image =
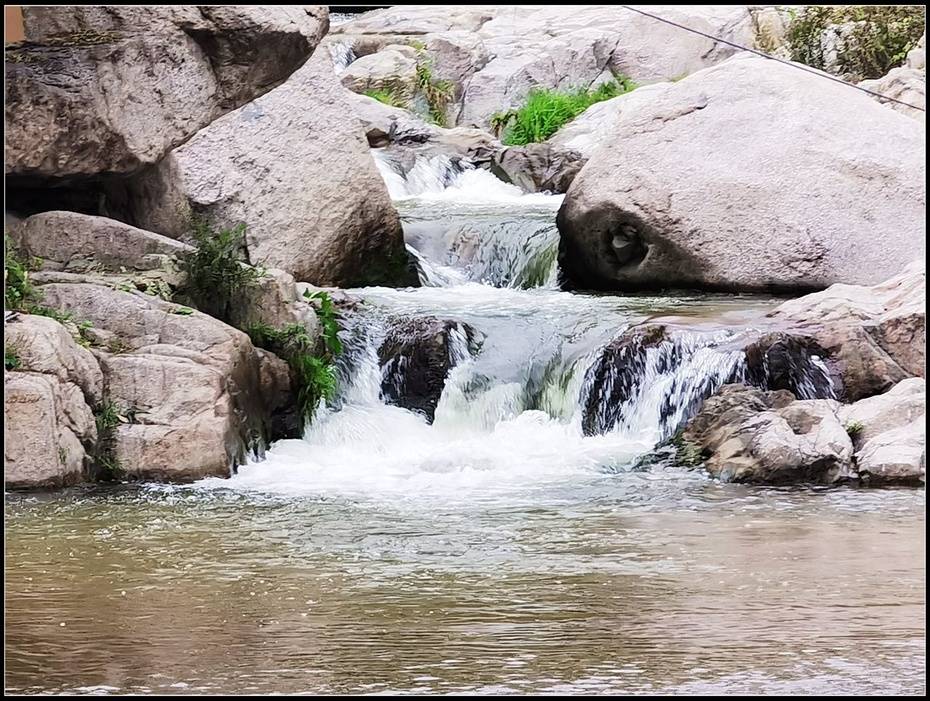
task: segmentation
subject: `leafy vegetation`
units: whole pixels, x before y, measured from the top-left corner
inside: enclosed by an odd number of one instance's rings
[[[835,25],[842,25],[843,29],[837,39],[835,66],[833,70],[855,81],[882,77],[891,69],[901,64],[923,34],[925,25],[925,10],[923,6],[830,6],[812,5],[799,10],[789,9],[791,18],[787,35],[787,45],[792,59],[822,70],[830,68],[829,51],[824,42],[825,32]]]
[[[610,99],[634,90],[638,85],[626,77],[620,76],[617,80],[604,83],[593,89],[582,88],[566,92],[541,88],[537,88],[530,91],[523,106],[518,109],[497,113],[491,117],[491,126],[505,145],[524,145],[543,141],[550,137],[560,128],[595,103]]]
[[[233,307],[238,302],[238,294],[262,275],[262,271],[244,264],[240,257],[240,251],[244,244],[245,224],[240,224],[231,228],[224,228],[217,232],[204,218],[196,217],[191,220],[191,234],[197,248],[182,258],[181,269],[187,275],[183,291],[195,306],[203,312],[229,323]]]
[[[423,95],[427,103],[429,121],[441,127],[447,126],[446,109],[453,96],[454,85],[451,81],[438,79],[433,74],[432,61],[423,50],[418,50],[416,73],[416,87],[418,92]]]
[[[845,429],[850,438],[854,438],[859,435],[863,431],[865,427],[863,423],[859,421],[851,421],[845,425]]]
[[[252,324],[247,331],[254,344],[274,353],[287,361],[297,388],[297,403],[300,412],[307,422],[311,420],[321,401],[334,399],[337,387],[334,360],[342,351],[342,344],[337,335],[339,329],[333,304],[328,294],[321,291],[306,296],[319,302],[318,317],[322,326],[323,349],[318,353],[316,345],[304,326],[297,324],[290,324],[278,330],[266,324]]]
[[[406,109],[410,103],[404,96],[401,90],[393,88],[385,88],[383,89],[372,89],[364,92],[365,95],[391,107]]]
[[[38,295],[29,280],[29,267],[26,261],[21,258],[12,243],[9,237],[5,235],[5,309],[10,310],[24,311],[26,305],[38,299]]]
[[[105,400],[98,405],[94,410],[95,421],[97,430],[97,441],[93,457],[95,463],[102,472],[103,477],[109,479],[116,479],[122,475],[122,468],[115,453],[115,430],[120,422],[120,414],[118,406],[113,401]]]
[[[21,367],[21,361],[19,355],[18,349],[14,346],[5,343],[5,370],[15,370]]]

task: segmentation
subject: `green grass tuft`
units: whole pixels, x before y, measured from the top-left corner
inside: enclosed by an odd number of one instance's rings
[[[5,370],[15,370],[21,367],[21,361],[18,349],[14,346],[5,343]]]
[[[401,91],[391,88],[385,88],[383,89],[372,89],[364,92],[365,95],[391,107],[406,109],[410,103],[404,96]]]
[[[845,429],[850,438],[853,439],[862,433],[865,427],[861,421],[851,421],[845,425]]]
[[[545,141],[565,124],[573,119],[593,104],[627,93],[635,89],[637,85],[626,77],[620,76],[617,80],[604,83],[593,89],[583,88],[568,92],[539,88],[530,91],[523,106],[518,109],[497,113],[491,117],[491,126],[505,145],[523,145]]]

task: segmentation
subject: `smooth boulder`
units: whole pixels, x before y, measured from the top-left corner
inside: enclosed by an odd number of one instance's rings
[[[681,287],[733,291],[809,291],[840,282],[874,284],[888,278],[925,250],[925,131],[920,124],[874,102],[868,95],[809,73],[748,54],[742,54],[671,85],[634,109],[620,111],[610,139],[594,153],[570,187],[558,216],[561,268],[575,287],[609,290],[636,290]]]
[[[217,120],[163,160],[158,168],[128,185],[128,205],[132,218],[142,227],[177,239],[187,234],[190,212],[208,217],[217,228],[245,224],[247,249],[250,263],[285,270],[298,280],[326,286],[417,285],[417,280],[410,273],[399,219],[371,156],[362,130],[354,119],[328,55],[320,51],[282,85],[249,104]]]

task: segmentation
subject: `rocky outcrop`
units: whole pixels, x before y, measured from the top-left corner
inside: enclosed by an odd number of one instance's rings
[[[93,349],[102,371],[105,398],[127,421],[115,426],[111,450],[122,471],[130,477],[172,481],[187,481],[208,475],[226,476],[250,448],[269,437],[273,415],[291,404],[285,364],[275,356],[255,349],[245,334],[203,314],[139,293],[122,292],[101,285],[53,283],[41,286],[44,304],[69,312],[76,319],[92,322],[101,343]]]
[[[792,334],[813,338],[824,351],[824,356],[841,382],[842,390],[838,396],[849,402],[885,392],[902,380],[916,376],[923,377],[926,358],[925,333],[926,283],[924,261],[916,261],[901,273],[872,287],[840,284],[834,285],[823,291],[783,303],[768,315],[772,320],[791,329]]]
[[[887,393],[844,406],[832,400],[797,400],[787,391],[768,392],[739,385],[727,385],[706,401],[698,414],[688,423],[679,440],[679,445],[691,447],[703,460],[703,465],[711,475],[725,481],[771,484],[806,483],[834,484],[848,482],[878,486],[890,484],[917,485],[925,480],[925,381],[917,378],[901,382]]]
[[[909,51],[905,62],[902,66],[893,69],[880,79],[861,81],[859,86],[894,99],[899,102],[877,99],[891,108],[922,122],[925,117],[926,68],[925,55],[926,34],[924,34],[914,48]]]
[[[34,215],[7,229],[16,246],[31,256],[42,258],[42,269],[79,272],[88,268],[111,270],[129,269],[136,270],[151,270],[165,267],[168,262],[189,251],[191,247],[176,240],[130,226],[112,219],[63,211],[52,211]]]
[[[683,31],[647,16],[616,6],[537,6],[527,7],[481,6],[454,8],[446,6],[397,6],[362,15],[333,29],[333,37],[351,45],[357,56],[364,57],[393,44],[421,42],[438,78],[452,82],[457,109],[450,110],[457,124],[487,128],[492,114],[518,106],[533,87],[565,89],[590,86],[621,73],[642,84],[681,77],[716,63],[733,53],[733,48]],[[778,24],[781,20],[775,9],[740,6],[652,7],[652,13],[710,34],[746,45],[755,45],[760,38],[759,27]],[[769,31],[767,36],[780,36],[778,31]]]
[[[382,374],[381,389],[382,399],[390,404],[419,413],[432,422],[449,370],[470,356],[479,341],[476,332],[466,324],[429,317],[394,320],[378,351]]]
[[[70,382],[62,382],[55,375],[18,371],[5,373],[4,431],[4,479],[6,488],[33,488],[62,487],[83,481],[90,461],[88,455],[97,437],[94,417],[80,389]]]
[[[349,117],[350,110],[327,55],[320,52],[281,86],[246,106],[219,119],[169,155],[157,169],[129,185],[128,206],[134,220],[143,227],[176,238],[185,234],[190,211],[209,217],[217,227],[245,223],[249,261],[255,264],[284,270],[302,282],[349,287],[369,284],[416,285],[417,281],[409,272],[400,223],[357,123]]]
[[[683,440],[700,447],[705,459],[704,466],[711,475],[724,481],[772,484],[805,483],[835,484],[857,478],[852,464],[853,450],[851,440],[837,414],[840,405],[832,400],[796,400],[788,391],[767,392],[738,385],[727,385],[706,401],[698,414],[689,423],[682,434]]]
[[[308,58],[329,26],[325,6],[290,7],[106,6],[24,7],[23,11],[27,43],[6,48],[5,97],[6,101],[5,172],[19,183],[131,173],[155,162],[224,112],[243,105],[281,82]]]
[[[411,47],[400,45],[392,45],[372,54],[360,58],[350,64],[340,75],[341,83],[358,94],[373,90],[389,90],[399,97],[410,98],[416,89],[417,70],[416,51]]]
[[[925,131],[919,124],[877,104],[864,93],[746,53],[673,84],[633,110],[621,110],[611,141],[597,150],[573,182],[557,218],[561,236],[560,263],[563,271],[577,287],[624,290],[688,287],[723,290],[812,290],[840,282],[874,284],[892,275],[925,250]]]

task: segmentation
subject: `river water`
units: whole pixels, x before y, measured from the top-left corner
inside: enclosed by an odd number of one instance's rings
[[[423,162],[402,178],[381,153],[377,159],[403,219],[408,243],[420,263],[423,287],[411,291],[376,288],[349,291],[364,302],[345,324],[340,397],[320,412],[302,440],[280,441],[228,480],[210,479],[189,486],[125,485],[6,497],[6,689],[30,693],[920,693],[925,689],[924,492],[915,490],[771,489],[724,485],[664,460],[642,465],[640,459],[687,418],[698,398],[741,372],[740,337],[765,325],[765,314],[778,300],[736,296],[618,296],[559,292],[554,219],[559,197],[523,194],[482,171],[458,171],[445,162]],[[382,372],[377,350],[397,319],[435,317],[456,324],[448,345],[455,359],[432,420],[381,401]],[[639,382],[624,400],[620,419],[592,433],[583,429],[590,368],[608,343],[626,328],[655,319],[674,329],[674,342],[646,357]]]

